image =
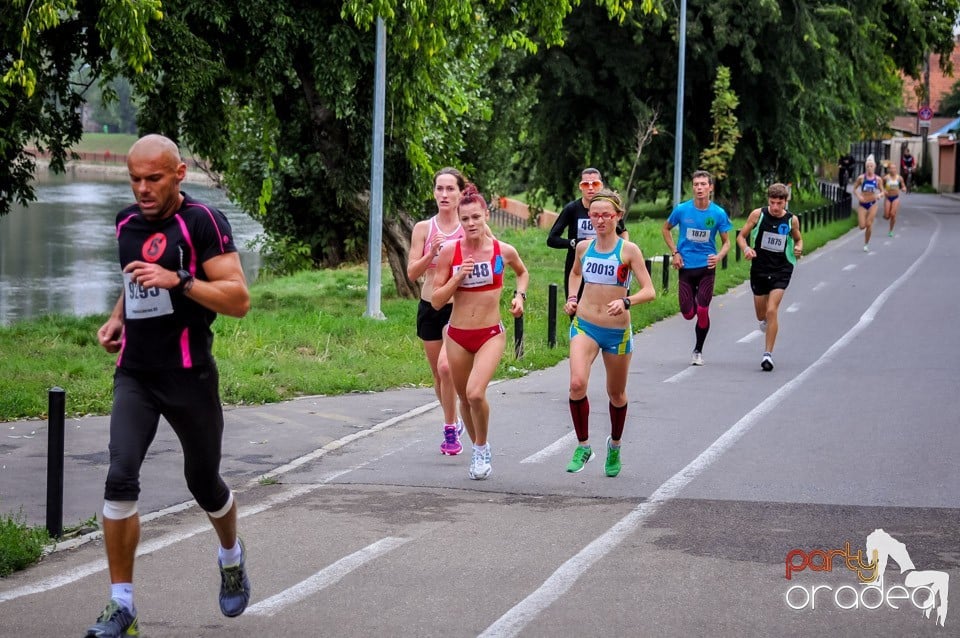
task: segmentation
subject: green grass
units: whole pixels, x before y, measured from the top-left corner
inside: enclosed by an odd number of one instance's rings
[[[92,133],[84,133],[82,139],[70,149],[77,152],[100,153],[108,151],[112,154],[125,155],[136,140],[138,136],[131,134],[120,134]]]
[[[107,151],[114,155],[126,155],[139,136],[132,134],[108,133],[94,133],[86,132],[80,141],[71,148],[72,151],[80,153],[95,153],[102,154]],[[181,152],[185,158],[192,158],[193,156],[188,149],[181,148]]]
[[[367,266],[356,265],[332,270],[304,272],[288,277],[260,280],[251,287],[252,309],[244,319],[221,317],[214,323],[215,337],[214,352],[221,370],[221,389],[224,402],[233,405],[270,403],[310,394],[336,394],[404,387],[429,387],[433,383],[414,329],[417,301],[397,297],[389,268],[382,274],[381,309],[387,320],[365,319]],[[67,411],[69,415],[106,414],[111,409],[112,375],[116,358],[101,349],[94,335],[106,316],[85,317],[50,316],[0,327],[0,352],[4,353],[0,387],[0,421],[46,417],[49,389],[57,385],[65,390]],[[557,347],[548,347],[548,285],[556,283],[562,298],[564,252],[545,246],[546,231],[531,228],[520,230],[495,229],[497,236],[517,247],[531,274],[526,306],[524,356],[518,361],[513,355],[512,339],[497,373],[498,378],[514,377],[557,364],[567,356],[566,322],[558,298]],[[678,312],[675,270],[670,273],[670,292],[631,310],[635,331]],[[649,258],[665,253],[660,229],[664,220],[650,218],[628,223],[631,236]],[[720,294],[748,278],[748,262],[736,262],[732,250],[726,268],[718,271],[716,291]],[[853,227],[851,219],[805,234],[806,253]],[[514,329],[507,310],[514,279],[508,272],[502,314],[511,336]],[[661,285],[662,264],[654,263],[651,275],[659,292]]]
[[[9,516],[0,516],[0,578],[33,564],[40,558],[46,545],[50,544],[50,539],[45,529],[41,527],[30,527],[25,524],[22,512]]]

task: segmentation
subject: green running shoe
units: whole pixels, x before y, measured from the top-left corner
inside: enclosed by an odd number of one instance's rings
[[[612,445],[612,439],[608,435],[607,442],[607,455],[605,465],[605,474],[609,477],[616,477],[619,473],[621,469],[620,450],[620,446],[616,446]]]
[[[567,472],[573,473],[577,473],[583,470],[585,465],[594,455],[591,447],[579,445],[576,449],[573,456],[566,469]]]
[[[140,636],[138,618],[135,613],[120,605],[116,600],[111,599],[100,616],[97,622],[86,631],[85,638],[120,638],[126,636]]]

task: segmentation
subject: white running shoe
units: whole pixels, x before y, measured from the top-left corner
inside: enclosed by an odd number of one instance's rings
[[[772,371],[774,367],[772,356],[772,353],[766,352],[763,356],[761,364],[761,368],[765,371]]]
[[[868,251],[869,253],[869,249],[867,244],[865,244],[863,248],[863,252],[867,253]]]
[[[471,463],[468,474],[471,479],[476,480],[482,480],[487,478],[492,472],[491,459],[491,453],[489,443],[482,448],[475,446],[473,448],[473,453]]]
[[[696,366],[704,366],[704,361],[700,352],[695,350],[692,355],[691,361],[691,365]]]
[[[762,333],[766,333],[767,329],[767,320],[763,320],[759,322],[759,329]]]

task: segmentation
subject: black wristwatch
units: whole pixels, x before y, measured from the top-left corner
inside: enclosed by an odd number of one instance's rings
[[[622,300],[624,307],[625,310],[629,310],[631,306],[631,302],[629,298],[630,297],[623,297]]]
[[[179,283],[176,289],[182,292],[189,290],[193,283],[194,279],[193,275],[191,275],[189,271],[181,269],[177,271],[177,275],[179,278]]]

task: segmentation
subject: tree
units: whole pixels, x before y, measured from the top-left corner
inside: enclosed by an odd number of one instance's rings
[[[858,0],[840,5],[829,0],[747,0],[743,2],[690,0],[688,11],[683,143],[685,170],[693,170],[713,136],[710,88],[721,66],[731,69],[730,91],[741,99],[736,113],[742,135],[728,164],[725,192],[733,200],[750,201],[768,175],[800,187],[809,183],[817,162],[833,158],[854,139],[882,133],[898,105],[900,93],[899,68],[916,75],[927,51],[950,52],[954,47],[952,28],[960,12],[959,0]],[[622,159],[633,155],[622,122],[632,120],[632,104],[662,104],[665,123],[676,113],[677,5],[665,4],[668,15],[643,19],[634,11],[621,26],[587,4],[574,10],[567,22],[568,36],[563,47],[541,51],[524,63],[522,77],[535,78],[538,92],[531,125],[533,141],[530,155],[540,160],[528,174],[530,185],[566,194],[579,167],[586,163],[607,167],[605,174],[614,181],[631,169]],[[669,190],[675,131],[663,125],[637,169],[649,179],[639,185],[648,197]]]
[[[147,24],[161,18],[160,0],[105,0],[95,3],[72,0],[9,0],[0,5],[0,196],[0,215],[8,214],[13,201],[25,204],[35,198],[31,182],[35,166],[34,157],[24,150],[31,145],[51,153],[51,169],[63,172],[70,146],[78,141],[82,133],[80,114],[86,85],[72,83],[71,76],[80,64],[87,64],[90,73],[107,81],[123,69],[135,74],[151,59]]]
[[[472,2],[437,0],[315,2],[299,0],[171,0],[165,4],[168,17],[151,31],[156,45],[155,83],[146,94],[140,124],[180,140],[226,172],[228,185],[238,190],[241,203],[259,216],[267,232],[289,247],[289,238],[308,248],[315,265],[331,266],[366,255],[374,40],[370,28],[379,14],[388,26],[387,94],[384,201],[384,241],[398,291],[411,296],[418,292],[404,274],[411,226],[428,205],[432,172],[445,165],[456,165],[471,173],[478,150],[465,144],[489,123],[493,110],[487,79],[505,52],[560,42],[563,20],[576,0],[535,0]],[[632,3],[628,0],[596,0],[611,16],[621,16]]]
[[[956,81],[952,86],[950,92],[941,99],[940,108],[940,114],[951,117],[953,116],[960,115],[960,81]]]
[[[647,108],[647,114],[638,117],[634,143],[635,142],[633,162],[630,168],[630,173],[626,183],[625,189],[626,195],[625,208],[628,212],[635,200],[637,190],[635,182],[637,167],[643,155],[644,148],[648,145],[654,136],[658,135],[657,122],[659,118],[659,108]]]
[[[741,135],[735,110],[739,103],[739,98],[730,89],[730,68],[719,66],[714,84],[714,98],[711,109],[712,123],[712,140],[710,145],[702,150],[700,157],[700,166],[712,174],[716,182],[721,183],[728,177],[728,167],[736,151],[738,141]],[[739,210],[739,202],[734,198],[728,197],[721,188],[716,191],[717,196],[727,210]]]

